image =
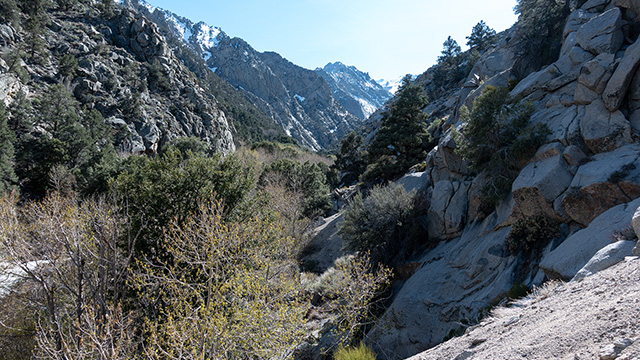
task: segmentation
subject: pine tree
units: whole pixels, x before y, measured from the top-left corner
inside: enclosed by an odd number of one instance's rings
[[[72,78],[75,76],[78,66],[77,60],[74,55],[70,54],[65,54],[60,58],[59,63],[59,67],[58,74],[62,80],[68,78]]]
[[[562,44],[563,27],[570,12],[570,0],[519,0],[514,9],[515,13],[519,15],[516,27],[516,35],[519,39],[517,50],[517,57],[521,59],[528,59],[521,65],[516,62],[515,70],[523,74],[538,70],[542,66],[553,62],[558,59]]]
[[[422,161],[426,158],[428,148],[430,144],[430,136],[426,128],[427,114],[421,110],[428,104],[422,87],[411,83],[411,77],[407,75],[397,93],[397,100],[392,106],[390,112],[385,115],[380,128],[374,140],[368,150],[368,166],[364,176],[365,180],[373,181],[380,179],[389,180],[405,172],[412,166]]]
[[[491,46],[494,45],[497,40],[496,32],[491,28],[482,20],[473,27],[471,34],[467,38],[468,40],[467,45],[472,49],[476,49],[481,52],[487,49]]]
[[[18,25],[19,19],[19,14],[17,5],[15,0],[0,0],[0,23],[7,23],[14,26]]]
[[[449,35],[447,39],[443,44],[443,49],[441,55],[438,59],[438,63],[450,63],[454,62],[461,53],[461,48],[458,44],[457,41],[450,36]]]
[[[443,49],[441,54],[438,58],[438,62],[435,69],[433,83],[439,88],[443,87],[448,88],[449,86],[458,82],[465,76],[464,70],[460,66],[462,59],[462,55],[461,48],[456,41],[450,35],[443,44]]]
[[[18,139],[20,139],[31,132],[33,128],[33,119],[31,102],[27,98],[26,93],[20,91],[10,106],[9,125],[16,135]]]
[[[46,64],[49,56],[47,46],[47,42],[44,37],[45,31],[45,25],[46,23],[40,15],[36,14],[31,16],[26,20],[24,28],[26,32],[25,40],[26,50],[29,60],[42,65]]]
[[[57,2],[58,8],[64,11],[68,11],[78,4],[78,0],[56,0]]]
[[[366,163],[365,154],[362,149],[363,141],[362,136],[358,135],[353,131],[341,140],[341,146],[340,151],[336,156],[336,160],[332,167],[340,171],[342,178],[340,179],[343,184],[349,185],[356,181],[366,168]]]
[[[17,182],[17,178],[14,171],[13,160],[14,162],[14,145],[15,137],[8,125],[8,115],[4,103],[0,100],[0,193],[14,189]]]

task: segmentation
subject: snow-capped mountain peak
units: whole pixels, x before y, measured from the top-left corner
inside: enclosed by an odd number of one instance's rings
[[[389,80],[390,79],[381,79],[377,80],[377,83],[381,85],[382,87],[388,91],[393,94],[395,94],[402,83],[402,79],[405,77],[403,76],[397,78]]]
[[[329,84],[332,89],[333,96],[338,99],[345,108],[349,111],[362,119],[366,119],[386,102],[393,95],[371,78],[368,73],[362,72],[355,67],[346,65],[341,62],[334,62],[316,70]]]

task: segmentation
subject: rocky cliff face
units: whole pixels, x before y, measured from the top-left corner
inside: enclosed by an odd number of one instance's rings
[[[371,78],[368,73],[364,73],[352,66],[347,66],[339,62],[327,64],[324,68],[319,68],[314,70],[325,79],[331,88],[333,96],[351,113],[362,119],[366,119],[392,97],[392,94]]]
[[[286,133],[312,149],[317,150],[330,147],[350,131],[356,128],[361,121],[345,109],[332,95],[329,85],[313,71],[301,68],[272,52],[258,53],[243,40],[236,38],[221,37],[219,44],[214,48],[210,48],[212,55],[207,62],[210,67],[216,69],[216,74],[226,79],[234,86],[241,90],[261,108],[275,119],[284,128]]]
[[[637,2],[624,0],[590,0],[569,15],[564,31],[562,51],[557,61],[523,78],[510,94],[531,102],[535,109],[531,122],[547,124],[551,131],[546,143],[520,172],[513,184],[510,195],[486,218],[479,218],[480,193],[488,174],[473,175],[457,154],[451,128],[460,128],[459,110],[462,105],[473,107],[473,101],[488,85],[505,86],[518,75],[513,69],[516,59],[517,32],[512,28],[491,51],[482,56],[461,88],[432,101],[425,111],[445,119],[438,145],[428,154],[426,172],[407,175],[402,182],[421,189],[429,200],[428,218],[429,238],[444,240],[435,248],[424,253],[417,261],[421,266],[396,295],[391,306],[367,338],[383,356],[396,359],[411,356],[440,343],[450,332],[475,321],[489,305],[502,298],[514,284],[538,285],[546,279],[571,280],[603,248],[615,238],[623,237],[638,203],[632,201],[640,196],[640,148],[638,144],[640,132],[640,7]],[[561,222],[560,233],[543,251],[541,259],[510,255],[505,246],[505,240],[516,220],[541,216]],[[432,78],[428,71],[415,81],[427,86]],[[631,255],[630,247],[625,247],[625,254]]]
[[[30,63],[26,68],[29,76],[21,81],[9,71],[9,67],[0,62],[0,98],[9,104],[20,90],[26,92],[29,98],[37,99],[47,84],[63,82],[83,106],[99,110],[109,125],[122,134],[119,143],[121,151],[128,153],[153,153],[164,143],[181,136],[196,136],[211,144],[220,151],[227,153],[235,150],[232,134],[232,126],[216,101],[204,91],[198,81],[175,56],[154,24],[143,16],[130,10],[116,8],[114,17],[107,20],[94,11],[77,9],[69,11],[49,10],[50,23],[44,30],[44,51],[51,56],[41,63]],[[59,64],[62,55],[72,54],[78,65],[74,75],[64,80],[59,75]],[[19,30],[14,37],[4,37],[4,54],[22,45],[23,37]]]
[[[167,11],[153,7],[141,0],[125,0],[125,4],[146,14],[162,27],[166,32],[170,32],[178,39],[182,39],[195,54],[206,62],[207,67],[242,93],[254,105],[275,120],[288,135],[296,139],[303,145],[315,150],[328,148],[336,144],[346,134],[360,125],[362,120],[350,112],[333,96],[332,89],[320,75],[313,71],[302,68],[290,62],[273,52],[259,53],[242,39],[229,37],[221,29],[209,26],[202,22],[196,23]]]

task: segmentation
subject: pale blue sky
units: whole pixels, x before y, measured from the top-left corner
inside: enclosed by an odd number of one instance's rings
[[[474,25],[482,19],[498,32],[509,27],[517,20],[512,10],[517,0],[277,0],[146,0],[152,5],[166,9],[197,22],[203,21],[210,25],[219,27],[230,36],[242,38],[259,51],[275,51],[294,63],[309,69],[323,66],[329,62],[340,61],[369,73],[375,79],[383,78],[392,79],[408,73],[420,74],[435,62],[442,49],[442,44],[450,34],[463,48]]]

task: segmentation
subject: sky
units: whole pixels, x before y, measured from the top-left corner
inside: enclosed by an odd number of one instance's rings
[[[220,28],[229,36],[242,38],[258,51],[275,51],[293,63],[309,69],[321,67],[330,62],[340,61],[369,73],[373,79],[395,79],[407,74],[419,75],[435,63],[442,50],[442,43],[451,35],[465,49],[466,39],[474,25],[482,20],[498,32],[508,28],[518,19],[512,10],[517,0],[271,0],[146,0],[150,5],[166,9],[197,22],[201,21]]]

